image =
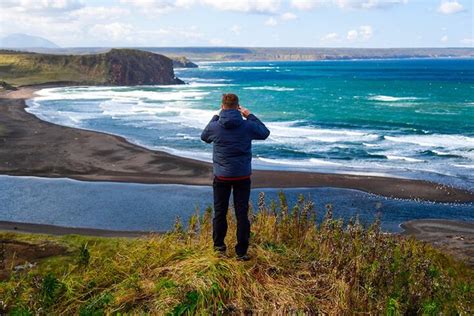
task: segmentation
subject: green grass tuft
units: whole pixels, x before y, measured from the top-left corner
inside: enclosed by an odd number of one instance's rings
[[[315,223],[316,213],[313,203],[301,196],[295,206],[289,207],[284,194],[267,208],[265,198],[261,193],[257,212],[251,214],[252,224],[251,261],[243,263],[232,258],[221,258],[211,249],[212,209],[192,216],[187,226],[177,220],[174,231],[161,235],[151,235],[136,239],[68,236],[60,237],[8,234],[9,238],[15,238],[34,243],[46,240],[62,244],[70,249],[69,254],[45,259],[29,271],[12,273],[9,279],[0,284],[0,309],[17,315],[42,314],[66,314],[94,315],[119,313],[142,314],[146,313],[177,315],[239,313],[286,314],[320,313],[339,314],[363,313],[392,315],[411,314],[471,314],[473,306],[473,270],[426,244],[413,239],[381,232],[379,220],[365,228],[355,219],[346,223],[332,217],[332,208],[328,205],[323,222]],[[229,231],[227,243],[230,247],[235,243],[235,220],[229,214]]]

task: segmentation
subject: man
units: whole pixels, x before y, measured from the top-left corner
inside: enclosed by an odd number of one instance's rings
[[[247,109],[239,105],[238,95],[232,94],[223,94],[220,116],[215,114],[202,133],[201,139],[207,143],[213,143],[213,166],[214,178],[213,183],[214,203],[213,236],[214,248],[225,256],[226,248],[224,241],[227,231],[227,214],[230,196],[232,189],[237,225],[237,244],[235,248],[238,260],[246,261],[250,259],[247,253],[250,234],[250,223],[248,217],[248,212],[251,181],[251,140],[264,140],[269,136],[270,132],[260,120]]]

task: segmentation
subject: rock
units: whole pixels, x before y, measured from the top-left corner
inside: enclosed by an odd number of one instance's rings
[[[105,54],[108,73],[107,83],[115,85],[136,85],[159,84],[165,85],[172,84],[183,84],[183,81],[175,77],[173,69],[173,61],[166,56],[138,50],[126,49],[113,49]]]
[[[184,56],[178,56],[174,57],[171,57],[171,58],[173,62],[173,67],[176,68],[198,68],[198,65],[192,62]]]

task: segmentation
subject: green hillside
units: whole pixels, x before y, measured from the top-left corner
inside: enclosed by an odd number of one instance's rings
[[[0,50],[0,81],[5,81],[16,86],[24,85],[59,82],[67,82],[81,84],[101,85],[105,84],[112,85],[168,84],[183,83],[175,78],[173,69],[172,60],[162,55],[131,49],[113,49],[105,53],[82,55],[66,55],[44,54]]]
[[[162,315],[278,314],[305,315],[327,314],[338,315],[362,314],[375,315],[471,315],[474,302],[474,271],[428,245],[411,238],[381,233],[378,222],[364,228],[355,220],[346,225],[333,217],[330,207],[323,222],[314,225],[315,214],[314,205],[301,197],[295,207],[289,207],[282,194],[279,202],[266,206],[262,195],[259,200],[259,210],[252,217],[252,243],[250,252],[253,257],[250,262],[239,262],[232,257],[220,258],[212,249],[212,209],[207,209],[204,214],[193,216],[185,229],[178,220],[173,231],[163,235],[151,235],[136,239],[69,236],[61,237],[7,233],[0,233],[0,240],[4,241],[3,256],[4,275],[0,275],[0,314],[25,315],[101,315],[105,314]],[[235,244],[235,222],[230,215],[228,245]]]

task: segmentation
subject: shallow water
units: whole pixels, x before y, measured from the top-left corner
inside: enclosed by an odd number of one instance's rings
[[[173,225],[177,216],[186,219],[198,209],[202,211],[212,203],[212,187],[203,186],[117,183],[80,181],[68,179],[52,179],[29,177],[0,176],[0,220],[79,227],[119,230],[162,231],[170,229]],[[334,217],[348,219],[358,214],[362,223],[371,223],[377,214],[381,215],[382,229],[392,232],[400,231],[399,224],[410,219],[431,218],[451,219],[474,221],[474,204],[445,204],[392,199],[382,197],[355,190],[334,188],[297,188],[293,189],[283,189],[291,206],[301,193],[313,200],[320,218],[324,213],[326,204],[333,204]],[[279,191],[275,189],[254,189],[251,198],[252,204],[256,205],[259,192],[266,192],[267,206],[271,199],[275,199]]]

